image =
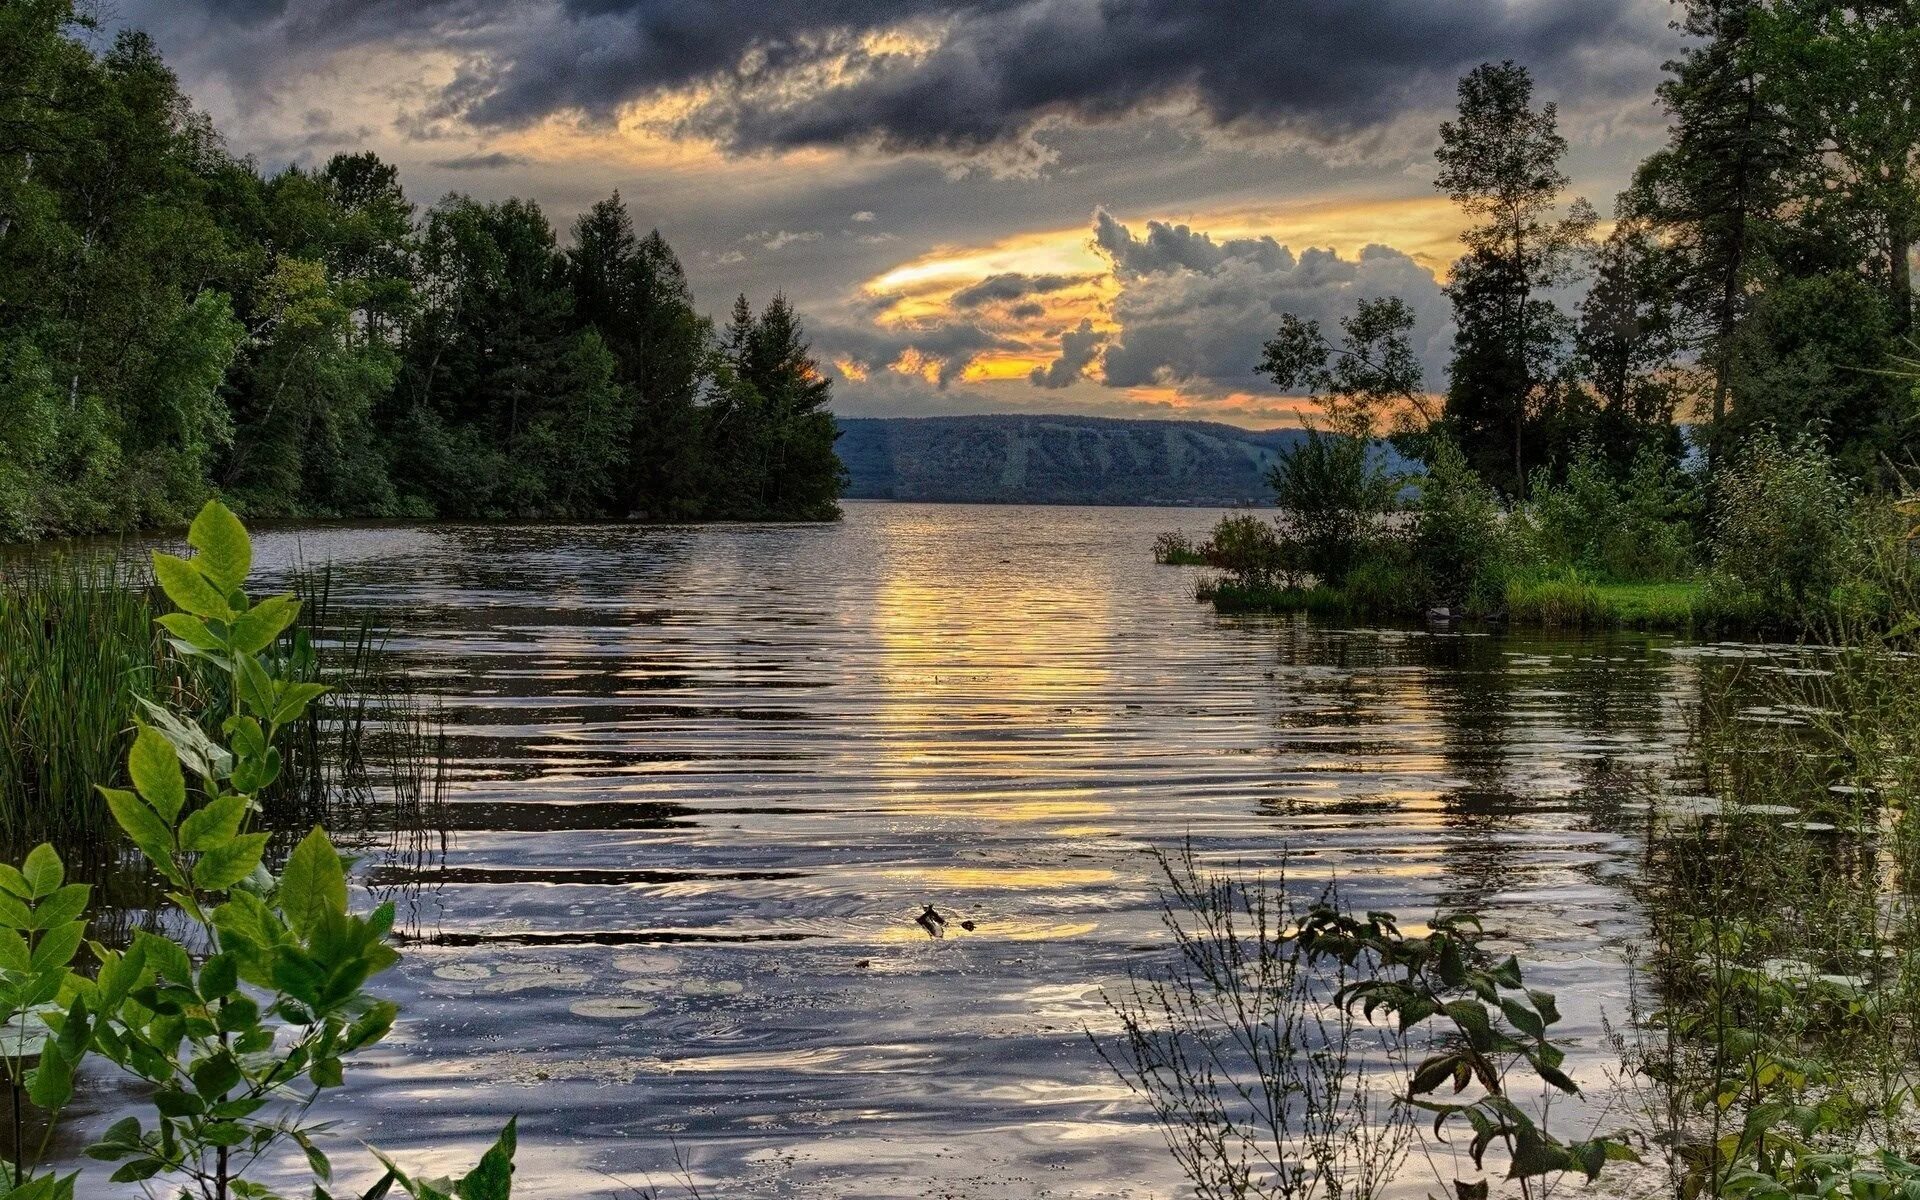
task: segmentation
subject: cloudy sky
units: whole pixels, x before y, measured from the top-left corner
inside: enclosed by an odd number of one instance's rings
[[[1461,74],[1482,61],[1513,58],[1532,69],[1543,98],[1558,102],[1576,188],[1603,211],[1663,129],[1651,90],[1677,43],[1664,0],[602,0],[114,0],[114,21],[147,28],[235,149],[271,167],[368,147],[400,165],[409,194],[424,204],[454,189],[487,198],[534,196],[562,228],[584,206],[617,188],[643,225],[658,226],[684,259],[702,306],[717,315],[743,290],[757,302],[782,289],[801,308],[844,415],[1009,411],[1200,417],[1259,427],[1292,422],[1300,402],[1264,387],[1251,368],[1283,310],[1334,318],[1358,296],[1400,294],[1416,309],[1428,372],[1437,381],[1446,356],[1444,277],[1460,222],[1432,185],[1435,136]]]

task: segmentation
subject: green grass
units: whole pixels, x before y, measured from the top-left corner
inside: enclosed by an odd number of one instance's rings
[[[164,609],[145,570],[104,558],[60,559],[0,574],[0,845],[54,839],[64,851],[86,851],[114,827],[95,785],[123,786],[125,757],[139,698],[160,699],[215,713],[227,711],[225,676],[218,671],[195,671],[166,649],[153,618]],[[330,681],[337,686],[283,736],[281,776],[258,797],[276,823],[297,828],[338,821],[343,809],[392,804],[399,822],[436,801],[445,783],[445,746],[436,721],[412,696],[403,677],[379,652],[381,637],[364,619],[335,610],[327,570],[303,573],[292,585],[303,601],[301,619],[286,648],[290,678]]]
[[[1614,623],[1637,628],[1681,629],[1693,624],[1707,586],[1700,581],[1682,580],[1638,583],[1603,583],[1594,585]]]
[[[1528,575],[1510,580],[1504,594],[1504,616],[1513,626],[1554,629],[1596,629],[1616,627],[1670,630],[1690,629],[1701,613],[1705,584],[1687,580],[1628,583],[1598,582],[1571,572],[1559,575]],[[1424,607],[1410,598],[1418,592],[1413,586],[1388,594],[1377,586],[1340,589],[1322,586],[1288,587],[1275,583],[1251,583],[1230,576],[1201,581],[1196,590],[1196,600],[1212,603],[1221,613],[1306,612],[1326,617],[1416,620],[1424,614]],[[1364,573],[1356,572],[1356,582],[1367,583]]]
[[[104,560],[64,560],[8,573],[0,585],[0,835],[11,841],[108,828],[104,805],[93,786],[120,782],[135,698],[180,686],[181,674],[170,665],[154,625],[149,582],[144,575]]]

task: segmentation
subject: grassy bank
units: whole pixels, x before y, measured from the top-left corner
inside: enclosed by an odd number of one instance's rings
[[[1624,628],[1685,632],[1707,623],[1707,585],[1696,580],[1626,583],[1589,580],[1576,574],[1516,578],[1508,582],[1497,609],[1446,609],[1449,616],[1542,629],[1589,629]],[[1332,619],[1425,620],[1428,611],[1408,603],[1408,592],[1380,588],[1374,578],[1362,578],[1358,587],[1290,586],[1271,581],[1248,581],[1230,576],[1203,580],[1196,587],[1196,598],[1223,613],[1305,613]]]

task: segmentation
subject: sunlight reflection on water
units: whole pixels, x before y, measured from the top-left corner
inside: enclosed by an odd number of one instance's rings
[[[1354,903],[1423,917],[1435,904],[1480,906],[1539,963],[1540,985],[1560,990],[1581,1078],[1596,1074],[1603,1012],[1625,1007],[1618,941],[1635,923],[1626,877],[1644,812],[1630,800],[1632,774],[1668,766],[1693,666],[1645,635],[1587,641],[1331,629],[1292,619],[1221,618],[1191,601],[1191,572],[1151,566],[1149,545],[1163,528],[1202,532],[1217,514],[1190,511],[853,504],[838,527],[392,526],[269,530],[260,540],[264,564],[333,561],[338,599],[376,612],[415,679],[443,698],[460,765],[444,855],[365,864],[365,882],[415,891],[418,938],[384,989],[404,1006],[400,1035],[356,1071],[336,1112],[349,1132],[424,1165],[469,1159],[506,1115],[522,1115],[520,1190],[530,1198],[617,1194],[612,1178],[669,1185],[677,1150],[710,1195],[1169,1196],[1179,1183],[1154,1131],[1086,1044],[1085,1028],[1105,1026],[1099,988],[1160,954],[1151,866],[1142,849],[1190,836],[1207,859],[1272,870],[1290,846],[1296,886],[1338,878]],[[928,903],[954,918],[950,936],[932,940],[913,920]]]

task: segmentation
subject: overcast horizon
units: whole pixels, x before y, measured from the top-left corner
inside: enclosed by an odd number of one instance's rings
[[[1450,328],[1441,284],[1462,221],[1433,185],[1433,150],[1459,76],[1480,62],[1512,58],[1532,70],[1541,99],[1558,103],[1575,190],[1607,215],[1637,161],[1660,143],[1665,125],[1652,90],[1679,44],[1665,0],[1469,0],[1444,6],[1352,0],[1185,4],[1065,0],[964,4],[827,0],[807,5],[560,0],[497,6],[466,0],[123,0],[106,25],[145,28],[233,150],[272,168],[369,148],[400,167],[410,198],[423,207],[449,191],[538,199],[562,235],[578,210],[618,189],[643,227],[658,227],[682,258],[703,311],[722,317],[736,292],[760,302],[783,290],[801,311],[844,416],[1017,412],[1219,420],[1255,428],[1294,423],[1301,401],[1275,393],[1252,369],[1282,310],[1332,319],[1358,296],[1400,294],[1420,317],[1415,339],[1432,383],[1442,379]]]

